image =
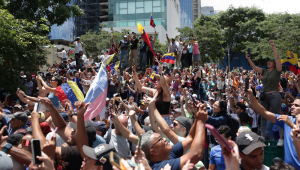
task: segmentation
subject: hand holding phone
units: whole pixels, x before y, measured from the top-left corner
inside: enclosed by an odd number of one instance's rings
[[[121,159],[115,152],[111,151],[109,157],[110,159],[109,160],[111,164],[115,166],[119,169],[121,170],[125,170],[125,168],[123,164],[121,163]]]
[[[41,162],[43,161],[40,161],[37,157],[37,156],[41,156],[41,153],[40,140],[36,139],[32,139],[31,142],[31,147],[33,159],[33,163],[34,165],[39,164],[43,163]]]
[[[250,48],[248,48],[248,53],[250,57]]]
[[[192,100],[196,107],[198,104],[192,95],[193,94],[189,94]],[[187,93],[188,93],[188,92],[187,91]]]
[[[249,88],[249,78],[245,78],[245,92],[247,92]]]

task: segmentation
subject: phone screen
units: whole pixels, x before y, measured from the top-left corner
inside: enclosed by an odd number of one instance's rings
[[[120,159],[114,152],[113,157],[114,162],[120,166]]]
[[[31,139],[32,149],[33,163],[36,164],[40,164],[43,162],[41,161],[37,158],[37,156],[41,156],[40,140],[34,139],[32,141]]]

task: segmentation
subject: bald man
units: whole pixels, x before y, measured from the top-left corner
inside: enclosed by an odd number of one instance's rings
[[[116,150],[118,155],[122,158],[129,158],[134,154],[131,154],[135,152],[136,147],[133,143],[128,141],[121,133],[117,128],[113,129],[109,129],[105,136],[104,137],[108,144],[114,147],[115,147]],[[126,128],[128,124],[128,120],[126,116],[124,115],[120,115],[119,117],[118,115],[118,119]]]

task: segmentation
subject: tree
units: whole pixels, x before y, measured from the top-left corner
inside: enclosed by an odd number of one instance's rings
[[[179,31],[177,32],[180,32],[180,36],[184,38],[183,39],[188,37],[192,37],[193,33],[193,29],[189,27],[186,26],[182,28],[177,28],[179,27],[175,28]]]
[[[209,17],[205,15],[201,15],[200,18],[197,19],[194,24],[194,34],[195,38],[198,42],[199,49],[201,56],[201,62],[202,64],[208,62],[214,62],[223,61],[224,55],[224,49],[222,45],[223,45],[224,41],[224,37],[221,33],[221,31],[219,25],[215,22],[215,17]]]
[[[37,22],[37,25],[40,25],[40,20],[41,22],[43,18],[47,20],[48,20],[47,24],[50,28],[53,24],[62,25],[66,20],[72,16],[80,16],[84,14],[83,10],[78,7],[80,6],[76,5],[70,5],[72,1],[70,0],[42,0],[44,1],[36,0],[15,0],[13,1],[8,2],[5,8],[13,15],[18,19],[25,19],[30,22],[33,21]],[[47,35],[50,33],[45,32],[41,32],[45,35]]]
[[[46,60],[44,46],[49,42],[47,37],[33,34],[32,31],[37,29],[37,25],[31,22],[26,22],[28,21],[20,19],[16,19],[6,10],[0,9],[0,68],[0,77],[1,87],[13,95],[20,84],[19,77],[20,71],[24,71],[35,72],[38,70],[38,65],[46,65]],[[47,29],[48,27],[42,24],[38,27],[41,29]]]
[[[251,48],[251,53],[253,53],[252,57],[254,57],[254,60],[263,59],[269,57],[273,58],[273,52],[271,47],[268,42],[270,40],[274,40],[278,51],[279,57],[283,58],[287,58],[287,50],[291,51],[300,55],[300,27],[299,29],[300,21],[300,14],[277,13],[275,14],[270,14],[266,16],[266,20],[259,23],[258,24],[257,28],[267,36],[262,38],[257,42],[249,42],[245,43],[247,47]],[[243,51],[246,52],[246,50]]]
[[[239,53],[243,52],[247,48],[246,44],[250,42],[259,42],[259,40],[268,36],[261,30],[257,28],[258,24],[266,19],[264,12],[260,9],[256,7],[243,7],[235,8],[231,6],[225,11],[220,13],[217,18],[217,23],[220,25],[221,31],[224,36],[225,43],[223,43],[223,48],[228,48],[229,46],[230,52],[230,63],[234,57]]]

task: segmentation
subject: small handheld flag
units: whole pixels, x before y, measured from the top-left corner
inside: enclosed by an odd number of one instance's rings
[[[68,57],[73,51],[72,47],[71,49],[69,49],[68,53]]]
[[[152,14],[151,12],[150,20],[150,24],[154,29],[156,26],[153,19]]]
[[[166,55],[165,53],[161,60],[162,62],[171,63],[169,64],[174,64],[175,58],[175,53],[167,53]]]

